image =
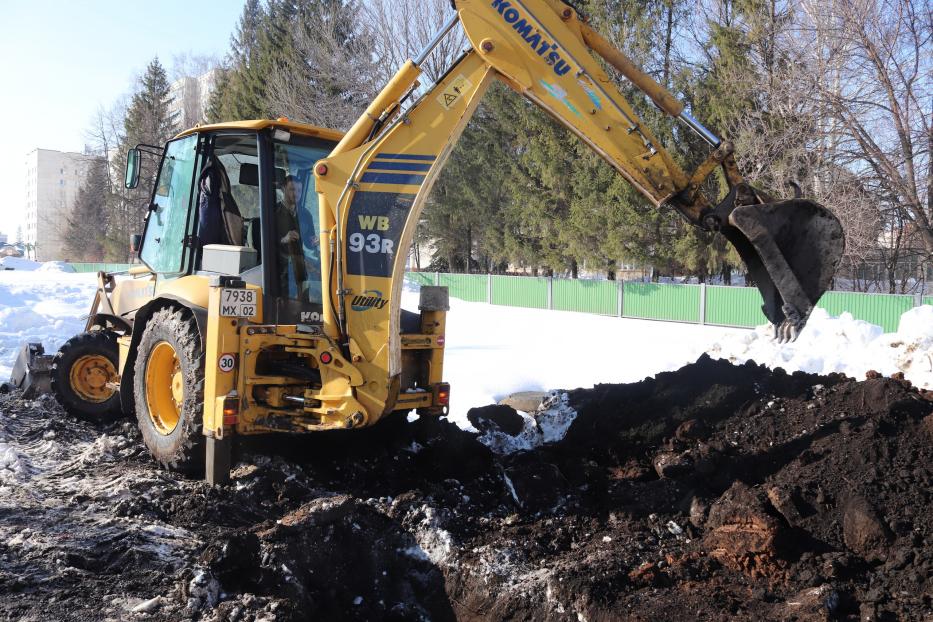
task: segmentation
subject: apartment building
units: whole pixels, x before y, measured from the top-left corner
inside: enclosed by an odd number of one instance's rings
[[[78,191],[84,180],[92,157],[84,154],[36,148],[26,156],[26,183],[24,241],[32,257],[38,261],[69,260],[64,245],[69,216],[74,205]]]
[[[177,127],[181,129],[186,129],[204,121],[209,103],[210,96],[213,91],[220,72],[218,69],[212,69],[196,77],[189,76],[183,77],[175,81],[170,85],[169,98],[169,110]]]

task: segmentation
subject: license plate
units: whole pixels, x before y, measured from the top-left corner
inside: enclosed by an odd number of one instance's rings
[[[220,315],[224,317],[251,317],[257,314],[257,293],[255,289],[225,288],[221,290],[221,304]]]

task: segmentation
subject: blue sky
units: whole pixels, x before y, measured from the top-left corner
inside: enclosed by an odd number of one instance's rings
[[[84,135],[99,106],[109,107],[118,97],[130,91],[135,78],[155,55],[169,68],[174,57],[183,54],[224,56],[243,5],[242,0],[147,0],[59,0],[0,0],[0,117],[5,125],[0,151],[0,232],[13,235],[24,219],[25,154],[36,147],[66,151],[83,151]]]

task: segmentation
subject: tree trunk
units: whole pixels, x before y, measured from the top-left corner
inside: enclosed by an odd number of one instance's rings
[[[614,281],[616,280],[616,261],[611,259],[607,261],[607,280]]]
[[[471,273],[471,266],[472,236],[472,225],[468,225],[466,232],[466,242],[465,263],[466,261],[465,272],[467,273]]]
[[[672,36],[673,24],[674,4],[675,0],[667,0],[667,12],[666,29],[664,47],[663,76],[663,86],[670,88],[671,60]]]
[[[571,279],[577,279],[578,277],[579,268],[578,263],[575,259],[571,259]]]

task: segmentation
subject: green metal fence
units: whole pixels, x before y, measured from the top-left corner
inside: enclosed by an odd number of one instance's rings
[[[425,272],[406,272],[406,278],[419,285],[436,285],[435,281],[437,277],[435,273]]]
[[[549,279],[542,277],[491,276],[491,304],[544,309],[548,308],[548,283]]]
[[[618,315],[620,298],[619,293],[620,283],[615,281],[595,281],[589,280],[555,279],[552,286],[552,308],[557,310],[583,312],[605,315]]]
[[[447,286],[451,296],[464,300],[472,302],[484,302],[487,300],[488,288],[488,279],[485,275],[453,274],[440,274],[438,284],[442,286]]]
[[[817,305],[823,308],[831,315],[837,316],[844,312],[849,312],[854,317],[881,326],[885,332],[893,332],[897,330],[900,316],[915,305],[917,297],[909,295],[872,294],[862,293],[830,291],[825,293]]]
[[[440,285],[448,287],[451,297],[473,302],[489,302],[497,305],[570,311],[635,318],[709,324],[723,326],[754,327],[768,322],[761,311],[762,299],[756,287],[740,287],[645,283],[532,277],[422,272],[408,272],[406,278],[420,285]],[[830,291],[817,304],[835,317],[847,311],[854,317],[880,326],[887,332],[896,332],[901,314],[918,304],[933,305],[933,296],[896,295]],[[111,263],[70,263],[76,272],[127,271],[133,264]]]
[[[751,287],[706,286],[705,313],[705,323],[715,325],[745,327],[754,327],[768,322],[761,309],[763,300],[757,288]]]
[[[452,297],[474,302],[488,302],[498,305],[581,312],[611,316],[708,324],[722,326],[753,327],[768,323],[761,310],[762,297],[756,288],[748,287],[666,284],[529,277],[408,272],[409,280],[421,284],[447,286]],[[901,314],[918,304],[933,304],[933,296],[870,294],[834,291],[825,293],[818,305],[835,317],[846,311],[854,317],[880,326],[887,332],[896,332]]]
[[[623,313],[625,317],[668,320],[700,323],[700,303],[701,285],[662,284],[631,282],[626,282],[624,286],[623,303]]]

